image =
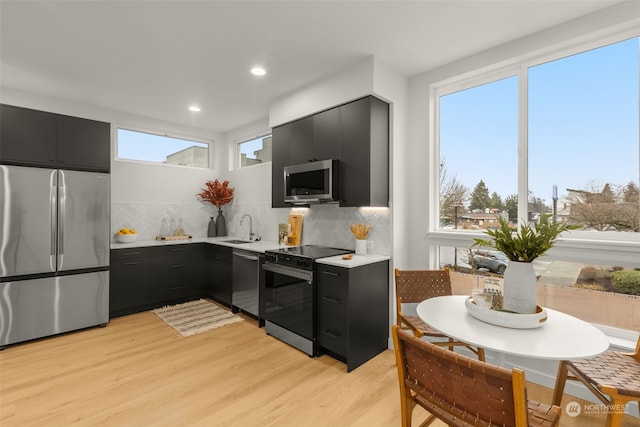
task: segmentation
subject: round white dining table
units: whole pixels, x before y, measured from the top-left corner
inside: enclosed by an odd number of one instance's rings
[[[417,314],[425,322],[442,333],[455,339],[485,349],[511,355],[542,359],[564,360],[588,358],[604,353],[609,348],[609,340],[602,331],[587,322],[561,312],[546,308],[547,320],[539,327],[532,329],[514,329],[490,324],[477,319],[469,314],[465,305],[466,296],[455,295],[435,297],[419,303],[417,307]]]

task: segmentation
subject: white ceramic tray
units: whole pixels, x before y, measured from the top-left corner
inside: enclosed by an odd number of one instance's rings
[[[547,319],[547,311],[538,305],[536,313],[530,314],[522,314],[505,311],[494,310],[480,307],[474,303],[472,297],[465,300],[465,306],[470,315],[477,319],[494,325],[517,329],[531,329],[541,327]]]

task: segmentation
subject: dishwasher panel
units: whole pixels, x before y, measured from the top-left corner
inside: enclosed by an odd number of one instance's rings
[[[237,308],[256,317],[259,317],[259,288],[260,268],[259,255],[254,252],[235,249],[233,252],[233,275],[232,298],[232,305]]]

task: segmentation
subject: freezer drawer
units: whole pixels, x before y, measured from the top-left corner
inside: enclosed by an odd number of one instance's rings
[[[91,273],[0,283],[0,346],[11,344],[92,326],[109,323],[109,271]]]

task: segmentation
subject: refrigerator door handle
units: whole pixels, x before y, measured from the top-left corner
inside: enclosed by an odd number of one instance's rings
[[[55,271],[57,259],[56,254],[56,238],[57,216],[57,171],[51,171],[50,180],[50,231],[50,265],[51,271]]]
[[[58,221],[57,252],[58,262],[57,269],[61,270],[63,265],[65,230],[66,208],[66,199],[67,193],[66,189],[65,174],[63,170],[58,170]]]

